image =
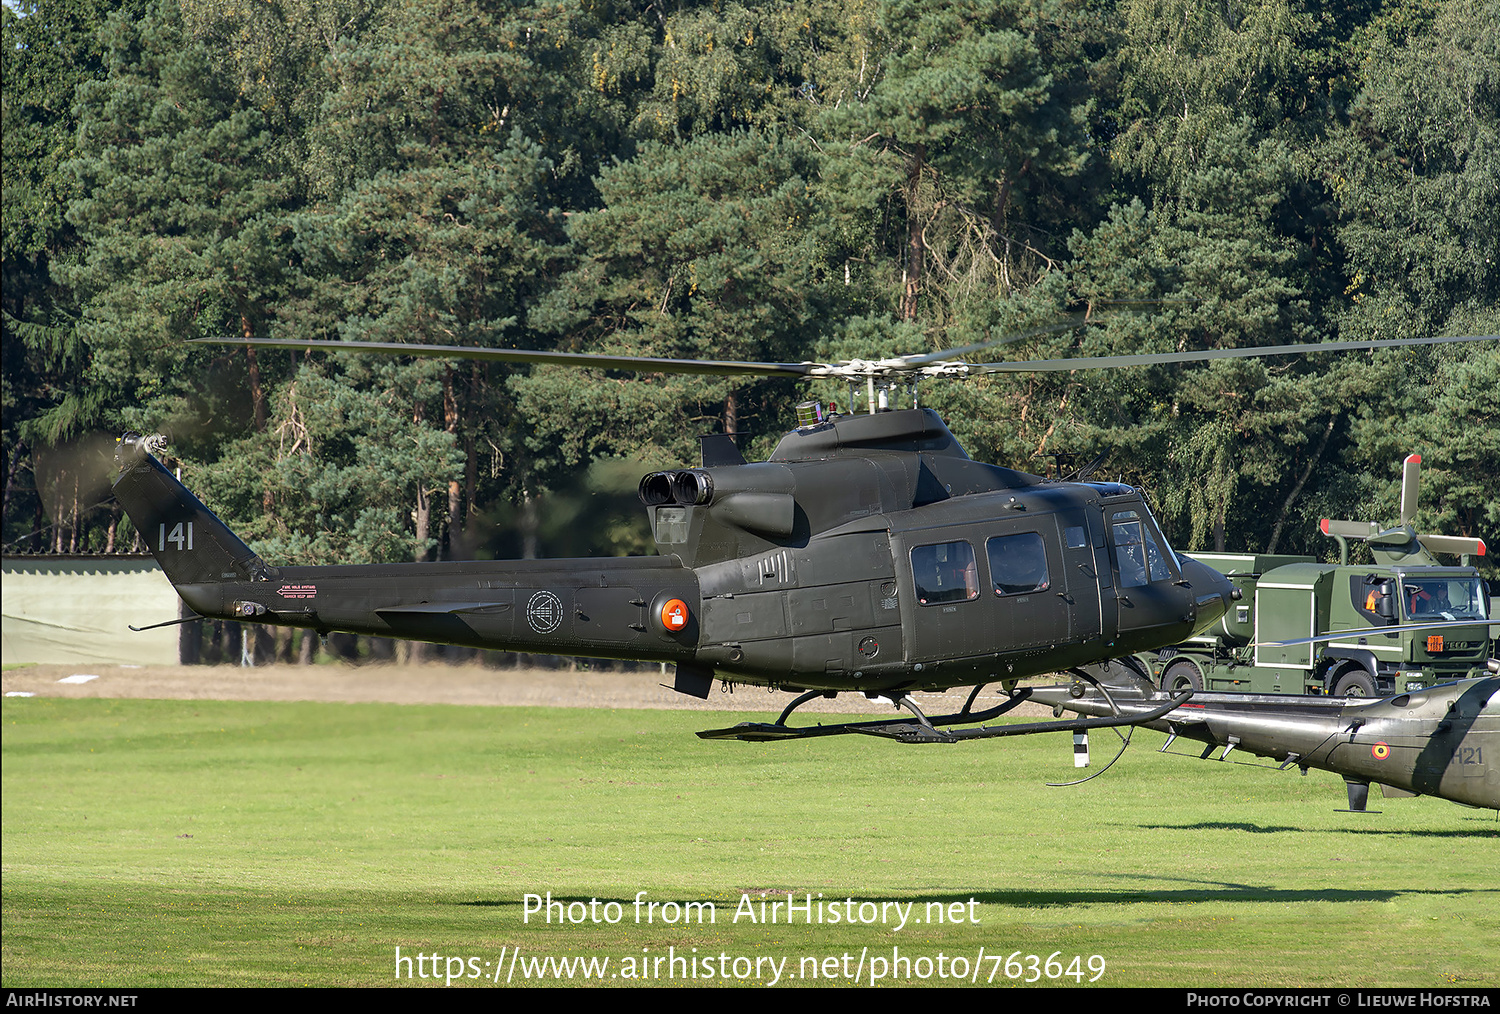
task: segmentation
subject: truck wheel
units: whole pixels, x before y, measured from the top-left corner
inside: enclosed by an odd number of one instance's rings
[[[1149,656],[1144,659],[1139,656],[1125,656],[1115,661],[1131,671],[1138,679],[1149,685],[1151,680],[1151,669]]]
[[[1374,697],[1376,692],[1373,677],[1363,669],[1353,669],[1340,676],[1334,684],[1332,695],[1342,697]]]
[[[1162,676],[1162,689],[1170,693],[1190,688],[1195,691],[1202,690],[1203,684],[1202,677],[1196,666],[1186,660],[1170,664]]]

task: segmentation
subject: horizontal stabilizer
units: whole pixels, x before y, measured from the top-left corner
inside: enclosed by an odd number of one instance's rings
[[[418,603],[398,605],[377,608],[375,612],[383,616],[400,615],[420,615],[424,616],[447,615],[488,611],[503,611],[511,608],[509,603],[489,602]]]

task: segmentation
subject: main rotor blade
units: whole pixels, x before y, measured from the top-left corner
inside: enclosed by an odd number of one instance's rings
[[[819,364],[805,363],[777,363],[699,360],[464,346],[328,340],[223,337],[191,339],[190,344],[225,344],[312,350],[342,351],[435,358],[456,358],[524,364],[541,364],[644,372],[731,376],[806,376]]]
[[[1209,350],[1176,353],[1144,354],[1032,361],[1018,361],[972,364],[968,367],[971,373],[1016,372],[1049,372],[1108,368],[1202,361],[1223,358],[1242,358],[1364,350],[1379,348],[1498,340],[1500,336],[1461,336],[1318,343]]]
[[[1076,313],[1065,323],[1038,327],[989,341],[938,352],[885,360],[846,371],[847,363],[777,363],[678,359],[484,347],[331,340],[224,337],[191,339],[192,344],[240,344],[308,350],[318,349],[437,358],[459,358],[510,363],[539,364],[648,372],[729,376],[842,376],[847,372],[861,377],[872,371],[879,374],[903,373],[926,365],[1035,336],[1078,328],[1090,322],[1083,313]]]
[[[899,357],[901,363],[912,367],[950,360],[979,351],[1041,335],[1076,329],[1095,322],[1090,320],[1082,313],[1071,314],[1068,322],[1051,325],[1041,326],[988,341],[949,349],[937,352]]]
[[[1421,457],[1419,453],[1411,453],[1403,460],[1403,474],[1399,523],[1404,526],[1413,523],[1417,510]]]
[[[1184,299],[1146,299],[1142,300],[1105,300],[1092,304],[1088,309],[1067,314],[1064,322],[1040,326],[987,341],[925,354],[899,357],[901,363],[912,366],[917,366],[950,360],[977,352],[1037,336],[1071,330],[1091,324],[1104,324],[1120,311],[1152,308],[1167,305],[1190,305],[1200,301]]]
[[[1235,358],[1359,350],[1415,345],[1496,340],[1499,336],[1438,337],[1237,348],[1188,352],[970,364],[952,361],[950,357],[1037,334],[1071,329],[1089,321],[1075,321],[1063,324],[1050,325],[983,344],[940,352],[871,362],[858,360],[836,363],[776,363],[685,359],[463,346],[327,340],[223,337],[191,339],[191,344],[224,344],[297,349],[357,352],[439,358],[459,358],[522,364],[539,364],[641,372],[723,376],[746,376],[859,379],[925,373],[959,376],[976,373],[1069,371]]]
[[[1470,555],[1485,556],[1487,552],[1487,545],[1482,539],[1451,536],[1418,534],[1418,541],[1431,553],[1443,553],[1455,555]]]
[[[1417,622],[1381,627],[1369,627],[1335,631],[1307,638],[1257,642],[1252,642],[1251,647],[1286,647],[1326,642],[1356,637],[1367,637],[1371,635],[1393,635],[1404,632],[1441,630],[1457,627],[1500,627],[1500,619],[1481,618],[1471,619],[1440,620],[1428,622]]]

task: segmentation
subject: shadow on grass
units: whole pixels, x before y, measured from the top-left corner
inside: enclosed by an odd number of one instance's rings
[[[1277,889],[1258,885],[1164,877],[1158,879],[1188,885],[1159,890],[1123,890],[1093,889],[986,891],[958,894],[927,894],[909,897],[849,895],[833,898],[816,891],[790,890],[799,916],[791,922],[807,921],[801,914],[811,893],[815,920],[819,905],[843,909],[847,900],[855,906],[873,906],[877,914],[883,904],[914,905],[913,912],[924,915],[928,905],[967,907],[971,900],[983,905],[1030,909],[1088,905],[1117,905],[1219,902],[1281,904],[1295,902],[1359,903],[1387,902],[1403,897],[1427,895],[1453,897],[1495,895],[1495,888],[1480,886],[1471,889],[1365,888]],[[550,900],[565,907],[576,904],[601,910],[612,903],[629,917],[636,898],[552,895]],[[449,902],[462,907],[521,908],[522,900],[480,900]],[[758,911],[761,902],[784,901],[788,891],[762,892],[746,892]],[[735,902],[712,901],[720,915],[734,912]],[[694,899],[685,893],[676,904],[709,904],[707,899]],[[1139,875],[1099,874],[1101,880],[1117,878],[1139,880]],[[871,922],[882,920],[878,914],[871,918],[850,921]],[[787,923],[783,909],[780,921]]]
[[[1335,831],[1340,834],[1393,835],[1440,839],[1455,838],[1500,838],[1500,827],[1493,829],[1451,829],[1417,830],[1400,827],[1369,827],[1365,828],[1342,828]],[[1309,828],[1296,826],[1262,825],[1244,822],[1198,822],[1184,824],[1138,825],[1144,829],[1159,830],[1227,830],[1258,834],[1270,834],[1287,832],[1300,833],[1307,832]],[[1371,811],[1368,816],[1375,817],[1379,811]],[[1326,834],[1329,829],[1315,829]],[[1493,822],[1493,818],[1485,818],[1488,822]]]

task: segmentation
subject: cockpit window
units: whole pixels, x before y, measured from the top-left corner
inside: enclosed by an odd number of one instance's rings
[[[968,601],[978,597],[978,573],[974,550],[967,540],[914,548],[911,552],[913,578],[919,603],[924,605]]]
[[[1152,529],[1147,526],[1135,510],[1115,512],[1112,516],[1113,540],[1121,587],[1137,587],[1152,582],[1171,580],[1172,574]]]

